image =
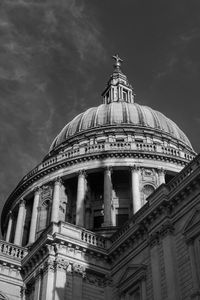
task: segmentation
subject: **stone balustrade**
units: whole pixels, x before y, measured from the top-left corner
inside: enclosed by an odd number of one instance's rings
[[[0,255],[6,256],[11,258],[20,260],[24,258],[27,254],[28,253],[26,248],[17,246],[13,244],[5,242],[6,241],[0,240]]]
[[[59,154],[55,157],[49,159],[39,165],[26,175],[22,180],[22,182],[26,180],[32,176],[36,173],[63,160],[73,158],[82,155],[86,154],[90,154],[105,151],[115,151],[119,150],[120,151],[124,150],[145,152],[158,153],[165,155],[170,155],[188,160],[192,160],[193,156],[185,153],[181,150],[175,149],[172,147],[164,147],[164,146],[150,143],[146,143],[124,142],[109,142],[111,143],[106,142],[105,144],[101,143],[88,146],[81,145],[80,148],[73,149],[69,149]]]
[[[106,240],[101,236],[99,236],[95,234],[92,232],[87,231],[83,230],[81,233],[81,240],[87,243],[98,247],[103,248],[105,249],[106,247]]]
[[[45,233],[43,232],[42,236],[49,234],[48,235],[59,233],[59,237],[63,235],[66,238],[64,239],[68,238],[70,242],[73,242],[78,243],[78,242],[82,243],[82,242],[87,244],[92,245],[101,249],[106,249],[108,246],[109,240],[91,231],[81,228],[78,226],[65,222],[61,221],[57,224],[51,224],[48,228],[48,229]]]

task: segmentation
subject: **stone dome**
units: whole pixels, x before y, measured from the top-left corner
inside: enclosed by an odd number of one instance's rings
[[[136,103],[130,103],[123,101],[118,102],[113,102],[102,104],[97,107],[93,107],[78,115],[62,129],[53,142],[50,148],[50,152],[51,151],[58,146],[65,143],[69,138],[77,134],[90,130],[109,126],[130,126],[134,128],[141,127],[152,130],[156,131],[161,134],[165,133],[178,141],[180,141],[190,148],[192,149],[191,143],[187,137],[181,129],[171,120],[161,113],[147,106],[140,105]]]

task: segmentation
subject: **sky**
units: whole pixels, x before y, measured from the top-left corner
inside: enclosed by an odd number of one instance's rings
[[[196,152],[200,152],[200,104],[199,100],[200,70],[200,1],[196,0],[87,0],[83,1],[67,0],[0,0],[0,7],[0,187],[0,211],[6,199],[24,175],[37,165],[48,152],[50,145],[54,138],[66,124],[79,113],[90,107],[101,105],[101,95],[112,72],[113,66],[112,55],[118,53],[123,60],[122,71],[126,74],[136,93],[136,103],[149,106],[163,113],[174,121],[186,134],[190,140]]]

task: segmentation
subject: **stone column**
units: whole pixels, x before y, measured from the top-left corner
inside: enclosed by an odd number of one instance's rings
[[[62,257],[62,258],[57,258],[55,262],[55,283],[54,283],[56,288],[54,290],[54,300],[66,299],[66,293],[67,285],[66,287],[67,281],[67,270],[69,263],[69,262]]]
[[[78,176],[77,193],[76,210],[76,225],[84,227],[84,223],[85,205],[84,203],[85,199],[85,193],[86,189],[85,182],[86,182],[85,173],[84,171],[80,171]]]
[[[40,188],[37,187],[34,191],[34,196],[32,212],[30,228],[29,237],[29,244],[31,244],[35,242],[36,228],[37,223],[38,209],[39,202],[40,196],[40,192],[41,192]]]
[[[111,168],[107,167],[104,171],[104,226],[112,226],[112,217],[111,213],[112,207],[111,208],[112,196],[112,185],[111,172]]]
[[[9,214],[9,218],[7,230],[6,235],[6,242],[10,242],[11,230],[12,229],[13,219],[12,213],[10,210]]]
[[[73,266],[73,279],[72,296],[72,300],[82,300],[83,298],[82,292],[83,288],[83,279],[85,276],[85,271],[84,267],[75,263]]]
[[[149,245],[150,243],[150,252],[151,266],[152,274],[153,292],[153,299],[156,300],[160,300],[162,299],[161,288],[161,282],[160,265],[159,252],[158,245],[160,241],[159,240],[159,234],[155,234],[150,237]]]
[[[51,222],[53,222],[57,223],[59,220],[59,213],[60,197],[60,187],[62,183],[62,181],[60,177],[57,177],[54,182],[53,199],[52,205],[51,218]]]
[[[14,244],[21,246],[22,241],[23,233],[24,222],[26,209],[25,206],[25,200],[23,199],[21,199],[19,205],[18,215],[17,220],[15,234],[14,240]]]
[[[168,222],[162,226],[162,238],[163,252],[165,269],[166,279],[167,289],[168,299],[172,300],[176,300],[180,299],[179,287],[177,271],[177,268],[175,256],[175,251],[173,237],[173,229],[174,231],[173,225],[169,222]]]
[[[41,291],[41,299],[44,300],[53,300],[54,298],[54,263],[50,258],[46,263],[45,261],[45,266],[43,274],[42,284]]]
[[[159,178],[159,184],[162,185],[160,184],[165,184],[165,173],[166,173],[164,169],[162,167],[161,170],[160,168],[158,172]]]
[[[192,239],[189,239],[188,241],[187,239],[188,249],[191,265],[192,277],[193,289],[192,287],[191,299],[194,300],[199,300],[200,298],[200,285],[198,273],[196,257],[195,252],[195,248],[194,250],[195,245],[193,244],[196,242]],[[197,240],[196,240],[197,243],[199,241]]]
[[[139,168],[135,165],[131,168],[131,172],[132,190],[132,197],[133,213],[136,213],[141,207],[140,187],[139,174]]]

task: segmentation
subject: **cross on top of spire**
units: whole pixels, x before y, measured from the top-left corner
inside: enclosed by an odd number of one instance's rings
[[[114,68],[119,71],[120,70],[121,62],[123,62],[123,60],[118,56],[120,55],[116,54],[111,57],[115,60]]]

